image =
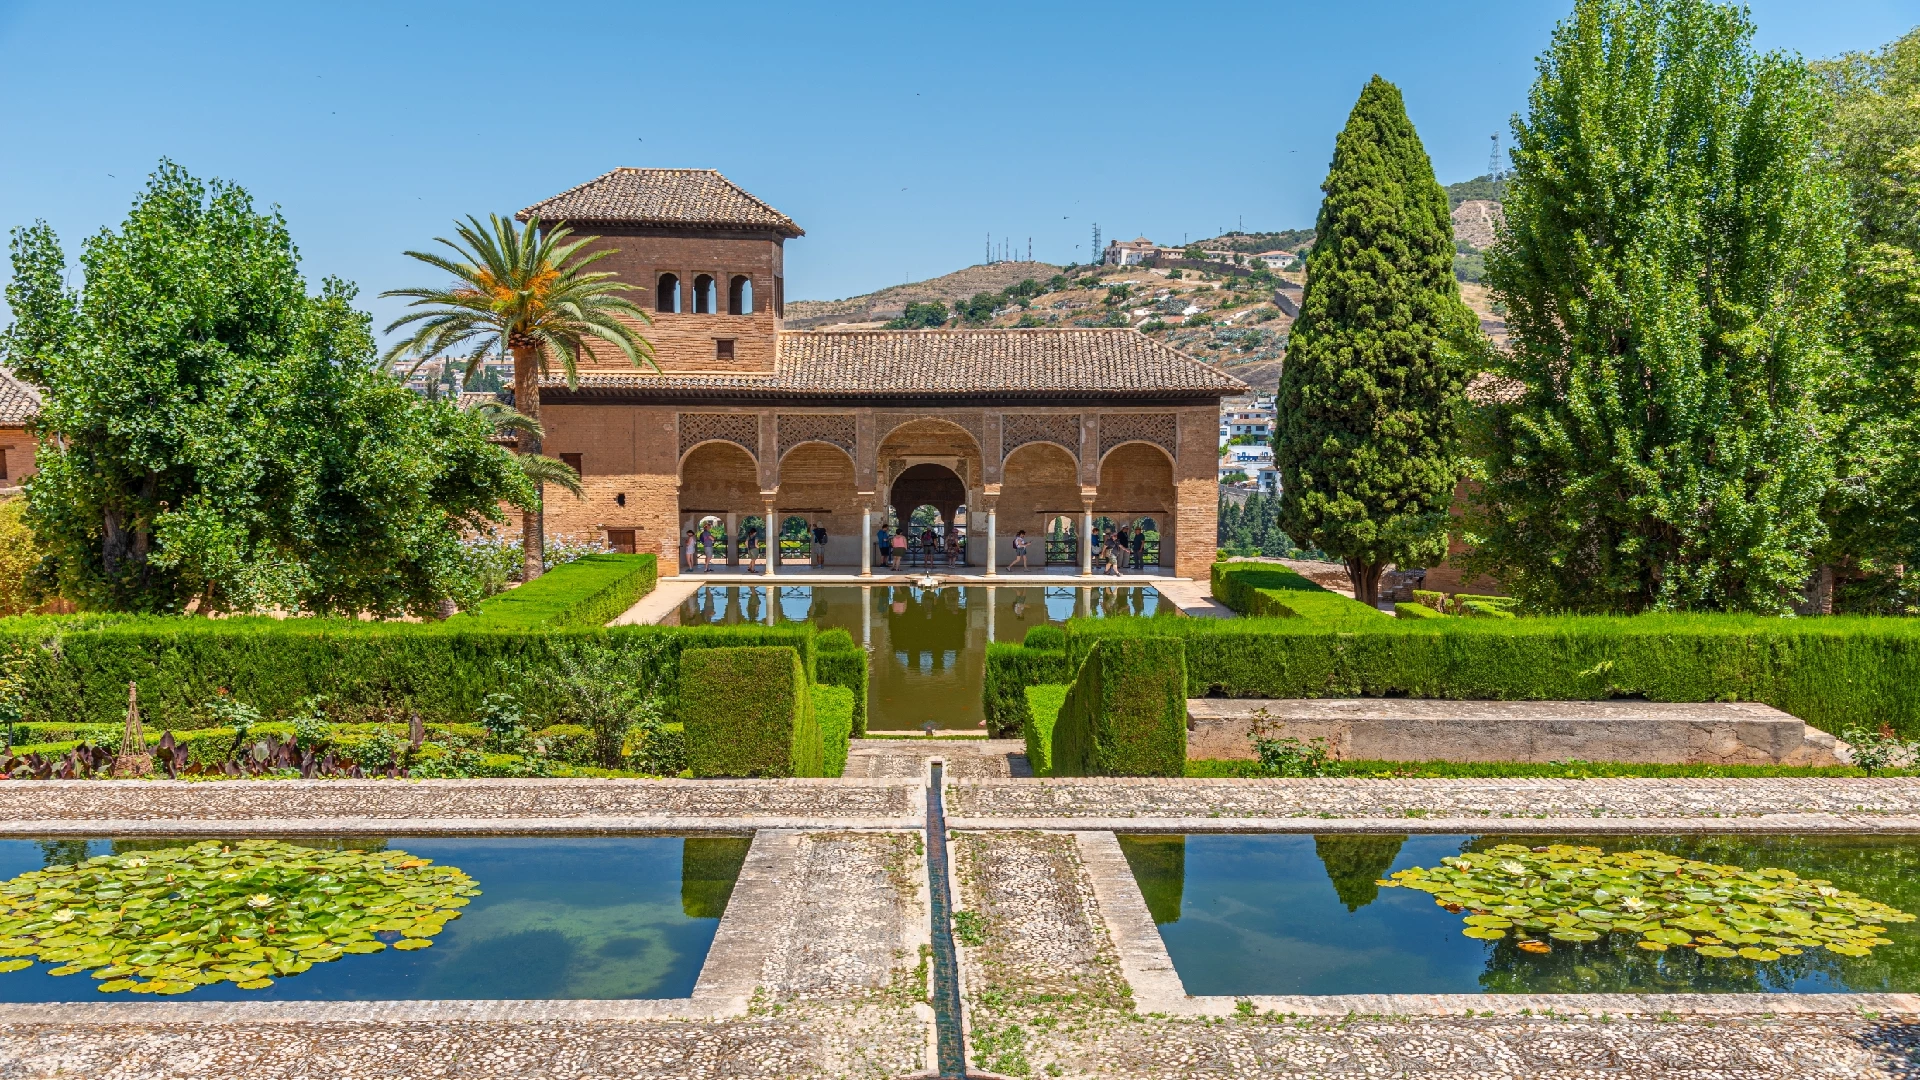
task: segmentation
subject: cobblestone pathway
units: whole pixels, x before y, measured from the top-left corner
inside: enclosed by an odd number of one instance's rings
[[[1137,1015],[1123,996],[1115,950],[1099,920],[1090,882],[1068,833],[961,833],[956,841],[961,907],[982,916],[981,944],[962,954],[972,1023],[970,1060],[983,1069],[1037,1075],[1162,1078],[1267,1077],[1276,1078],[1373,1077],[1651,1080],[1797,1078],[1920,1077],[1920,1023],[1913,1018],[1813,1014],[1763,1018],[1650,1015],[1643,1016],[1357,1017],[1336,1020],[1259,1017],[1171,1018]]]
[[[946,775],[953,779],[1024,778],[1032,775],[1026,759],[1024,742],[1020,740],[859,739],[852,741],[845,776],[851,778],[888,779],[926,776],[928,761],[938,758],[946,762]]]

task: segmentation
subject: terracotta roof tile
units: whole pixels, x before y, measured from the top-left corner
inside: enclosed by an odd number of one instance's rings
[[[772,374],[656,374],[650,371],[581,372],[579,384],[582,390],[647,389],[678,391],[740,391],[827,396],[902,393],[928,397],[1042,393],[1139,395],[1169,393],[1234,394],[1250,389],[1238,379],[1131,329],[1047,329],[1018,329],[894,331],[782,331]],[[550,379],[542,385],[564,386],[563,380]]]
[[[42,402],[39,390],[13,376],[11,372],[0,369],[0,425],[22,425],[35,418],[40,410]]]
[[[728,180],[715,169],[649,169],[622,167],[526,208],[515,216],[523,222],[536,215],[545,220],[663,226],[691,226],[768,229],[790,238],[805,234],[792,220]]]

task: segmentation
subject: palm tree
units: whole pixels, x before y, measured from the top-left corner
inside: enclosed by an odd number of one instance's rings
[[[585,498],[584,488],[576,471],[564,461],[537,453],[516,452],[514,456],[525,476],[537,486],[552,482],[578,498]],[[500,435],[512,434],[521,439],[531,436],[536,442],[544,437],[544,431],[538,422],[500,401],[483,401],[472,410],[486,416]]]
[[[610,273],[587,268],[616,251],[605,247],[582,256],[579,252],[598,237],[575,238],[565,226],[542,231],[537,216],[522,226],[492,214],[487,224],[472,216],[455,227],[460,242],[436,237],[454,256],[412,251],[405,254],[454,276],[449,287],[389,290],[381,296],[410,298],[413,311],[389,324],[387,332],[411,326],[410,335],[389,350],[389,361],[409,354],[424,360],[470,346],[466,369],[469,379],[488,355],[511,355],[514,367],[514,406],[531,424],[520,433],[520,450],[536,457],[541,449],[539,382],[557,362],[571,387],[577,385],[579,359],[595,340],[612,346],[637,367],[644,362],[658,370],[651,344],[638,333],[635,324],[651,324],[647,314],[619,293],[633,290]],[[524,579],[530,581],[544,572],[543,480],[559,478],[528,471],[536,486],[536,503],[523,517]]]

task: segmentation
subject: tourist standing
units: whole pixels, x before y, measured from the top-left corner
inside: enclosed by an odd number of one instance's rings
[[[710,572],[712,567],[714,539],[711,523],[702,523],[700,530],[700,537],[703,556],[702,568],[703,572]]]
[[[826,564],[825,559],[828,540],[828,529],[821,523],[815,526],[813,530],[813,540],[812,563],[815,567],[824,568]]]
[[[1030,568],[1028,562],[1028,542],[1024,530],[1018,530],[1012,541],[1014,557],[1009,566],[1009,570],[1016,568]]]
[[[747,529],[744,541],[748,556],[748,573],[753,573],[759,562],[761,553],[761,544],[760,529],[751,526]]]
[[[895,534],[890,539],[891,568],[896,571],[900,570],[907,553],[908,542],[905,529]]]
[[[889,538],[889,531],[884,523],[876,529],[874,540],[876,547],[876,562],[883,567],[888,561],[890,553]]]
[[[1122,525],[1115,535],[1119,565],[1122,570],[1129,569],[1129,532],[1126,526]]]
[[[696,549],[696,532],[690,529],[686,531],[683,543],[683,566],[685,572],[692,572],[696,567],[697,562]]]
[[[1144,569],[1144,538],[1145,528],[1141,526],[1136,526],[1132,534],[1131,548],[1133,565],[1136,570]]]

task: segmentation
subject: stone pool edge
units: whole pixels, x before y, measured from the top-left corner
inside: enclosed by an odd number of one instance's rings
[[[1892,1014],[1920,1016],[1920,994],[1549,994],[1505,995],[1441,994],[1188,996],[1113,832],[1104,830],[1075,830],[1076,847],[1093,892],[1098,917],[1115,948],[1137,1012],[1178,1017],[1227,1017],[1239,1015],[1247,1005],[1261,1013],[1306,1017],[1399,1017],[1548,1015],[1552,1016],[1699,1015],[1703,1016],[1838,1015]]]

